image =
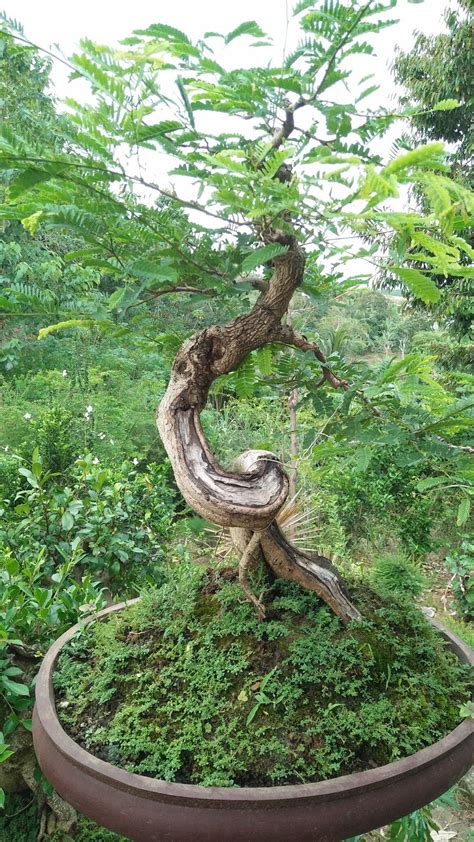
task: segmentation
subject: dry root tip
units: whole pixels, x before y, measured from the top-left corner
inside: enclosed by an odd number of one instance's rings
[[[241,557],[239,564],[239,581],[244,592],[247,598],[254,606],[259,620],[265,619],[265,607],[252,591],[249,580],[249,567],[254,559],[257,551],[259,547],[261,534],[260,532],[254,532],[247,545]]]

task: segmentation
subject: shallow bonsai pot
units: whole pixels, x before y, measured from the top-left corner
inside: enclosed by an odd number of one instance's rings
[[[47,652],[41,667],[36,686],[36,703],[33,718],[33,736],[35,749],[42,771],[58,792],[74,807],[98,823],[137,842],[289,842],[337,842],[382,826],[425,805],[447,790],[469,770],[474,758],[474,723],[467,719],[440,741],[406,758],[375,769],[312,784],[254,788],[229,788],[170,783],[125,771],[93,756],[72,740],[61,727],[56,711],[52,677],[58,654],[78,629],[77,624],[60,637]],[[462,662],[474,665],[474,652],[457,637],[436,621],[432,621]],[[99,618],[120,610],[131,603],[123,603],[98,612]]]

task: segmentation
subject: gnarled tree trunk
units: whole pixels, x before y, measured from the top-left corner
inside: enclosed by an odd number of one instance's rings
[[[217,462],[210,450],[200,424],[200,414],[206,403],[210,386],[215,379],[237,368],[248,353],[268,343],[280,342],[313,351],[323,363],[324,358],[318,348],[295,334],[292,328],[281,324],[292,296],[303,277],[304,255],[295,238],[278,232],[278,240],[288,246],[288,252],[274,259],[274,272],[251,311],[227,325],[209,327],[185,342],[176,356],[167,390],[157,410],[157,424],[173,468],[178,486],[187,502],[200,515],[214,523],[231,528],[234,542],[242,554],[239,570],[240,581],[247,596],[254,604],[260,616],[264,617],[264,607],[251,591],[247,571],[261,554],[277,576],[294,581],[318,593],[344,621],[360,617],[357,609],[351,604],[340,577],[328,560],[318,556],[308,556],[287,542],[274,521],[288,494],[288,479],[277,458],[267,451],[249,451],[241,456],[234,471],[225,471]],[[324,364],[322,371],[329,380],[334,379]]]

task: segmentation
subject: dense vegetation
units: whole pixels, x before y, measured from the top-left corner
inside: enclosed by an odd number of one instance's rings
[[[353,582],[352,592],[364,619],[341,632],[340,623],[317,597],[290,583],[278,582],[272,591],[266,624],[258,621],[248,602],[243,602],[238,582],[207,573],[201,568],[170,572],[168,584],[119,616],[97,624],[72,640],[61,656],[56,678],[61,719],[72,736],[96,756],[133,771],[162,779],[213,786],[266,786],[317,781],[378,766],[409,755],[442,737],[459,723],[459,708],[469,700],[468,672],[445,647],[417,609],[394,596],[388,602]]]
[[[473,609],[471,518],[473,397],[472,286],[472,149],[472,104],[468,79],[469,2],[448,14],[448,35],[418,39],[413,53],[397,58],[395,76],[406,86],[401,114],[411,122],[384,163],[370,143],[399,122],[400,114],[365,106],[377,96],[371,82],[349,76],[345,60],[374,49],[367,41],[387,24],[382,3],[328,3],[299,3],[303,40],[281,67],[227,70],[216,39],[195,44],[173,27],[154,25],[129,37],[118,50],[83,41],[81,54],[71,57],[71,97],[74,77],[90,83],[90,99],[59,107],[48,89],[51,61],[28,43],[14,22],[5,21],[0,36],[0,328],[0,551],[3,559],[0,580],[0,786],[18,789],[18,768],[24,765],[35,674],[41,656],[53,639],[92,608],[164,582],[164,563],[198,557],[208,565],[221,555],[236,563],[227,539],[184,506],[152,418],[157,402],[164,394],[175,354],[184,340],[212,324],[229,322],[253,306],[287,247],[264,239],[269,214],[286,234],[298,216],[297,239],[307,247],[305,277],[292,298],[290,319],[296,332],[317,342],[326,362],[279,343],[250,352],[234,371],[213,382],[201,420],[212,449],[227,468],[243,448],[270,449],[297,478],[299,512],[290,511],[285,530],[298,544],[330,557],[349,578],[356,571],[389,591],[403,590],[438,608],[467,640]],[[310,99],[308,127],[269,146],[287,116],[285,97]],[[153,161],[162,154],[175,180],[198,185],[179,194],[155,173]],[[265,41],[259,26],[250,21],[225,37],[226,46],[239,38]],[[389,203],[409,186],[418,210],[397,211]],[[223,130],[206,122],[215,108],[222,110]],[[38,778],[32,783],[43,816],[44,786]],[[160,73],[175,72],[176,82],[162,87]]]

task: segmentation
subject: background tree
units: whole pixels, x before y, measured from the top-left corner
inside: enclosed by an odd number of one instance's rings
[[[311,296],[332,285],[341,290],[360,280],[356,274],[345,281],[328,271],[330,263],[363,257],[377,266],[386,265],[386,254],[376,245],[339,246],[341,235],[379,233],[381,243],[396,234],[389,268],[410,291],[428,304],[438,301],[440,292],[429,275],[445,272],[469,278],[463,256],[469,247],[456,233],[473,211],[472,195],[464,185],[447,177],[443,146],[437,142],[403,153],[383,166],[369,144],[399,117],[385,110],[361,112],[357,103],[368,94],[365,79],[349,95],[340,83],[349,79],[348,57],[374,51],[366,39],[389,23],[383,14],[396,3],[319,3],[304,0],[295,7],[304,39],[281,67],[224,68],[218,47],[245,36],[257,47],[267,42],[257,22],[245,22],[228,34],[208,33],[206,39],[193,44],[182,32],[160,23],[136,32],[116,49],[82,42],[82,54],[71,57],[72,73],[91,82],[92,102],[84,105],[69,99],[70,114],[64,130],[64,148],[54,154],[41,142],[3,128],[0,149],[3,166],[9,173],[7,217],[18,220],[33,236],[42,230],[72,231],[83,244],[66,256],[69,261],[100,272],[100,295],[58,304],[54,311],[62,320],[39,331],[41,337],[72,328],[99,330],[115,337],[132,334],[150,342],[150,306],[161,297],[178,294],[226,302],[240,298],[243,312],[229,323],[209,326],[186,341],[178,352],[158,416],[159,428],[180,488],[188,503],[206,518],[231,528],[242,556],[238,572],[246,594],[262,615],[264,609],[249,585],[249,567],[260,550],[275,573],[317,591],[344,620],[357,616],[337,572],[325,558],[300,552],[287,541],[274,521],[287,495],[287,478],[274,454],[247,452],[232,471],[222,469],[206,442],[200,420],[211,387],[220,376],[253,368],[252,354],[273,346],[294,348],[306,355],[291,376],[302,383],[313,401],[333,405],[327,431],[339,425],[335,440],[404,447],[409,459],[418,459],[422,441],[441,438],[442,459],[456,453],[462,471],[466,445],[442,439],[442,435],[463,435],[462,412],[466,405],[446,398],[439,414],[431,413],[428,380],[421,361],[413,358],[388,364],[375,372],[348,364],[336,354],[327,359],[319,345],[284,322],[288,307],[297,288]],[[428,213],[404,213],[388,209],[400,185],[414,185],[426,198]],[[180,188],[158,184],[149,172],[159,151]],[[402,261],[413,258],[412,243],[423,268],[406,267]],[[154,340],[164,347],[176,340],[166,332],[157,339],[153,325]],[[464,484],[462,519],[467,518],[469,485]],[[394,384],[402,372],[409,387],[399,391]],[[454,103],[442,100],[432,108],[447,111]],[[221,111],[223,130],[218,130],[213,114]],[[367,448],[360,446],[359,457],[367,463]],[[149,192],[160,197],[150,203]]]
[[[446,33],[428,36],[417,32],[413,49],[408,53],[399,51],[393,67],[395,79],[405,88],[401,98],[402,105],[416,110],[411,122],[411,136],[416,143],[440,139],[451,145],[449,164],[452,178],[472,189],[474,181],[474,86],[472,68],[472,41],[474,33],[473,8],[472,0],[461,0],[453,7],[448,7],[445,13]],[[474,297],[472,293],[472,279],[460,278],[446,273],[435,280],[443,293],[438,306],[438,312],[448,316],[452,328],[462,335],[472,330],[474,310]],[[458,232],[466,241],[464,262],[470,262],[474,256],[472,226]],[[457,107],[444,114],[433,109],[439,98],[457,101]]]

